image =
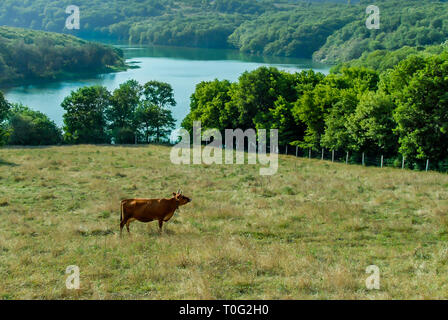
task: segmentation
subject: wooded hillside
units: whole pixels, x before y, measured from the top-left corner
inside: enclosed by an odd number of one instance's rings
[[[119,0],[111,1],[89,0],[80,0],[76,3],[80,8],[81,24],[80,29],[72,31],[65,29],[65,21],[68,15],[65,11],[72,1],[41,0],[17,2],[13,0],[3,0],[0,4],[0,24],[58,32],[69,32],[85,38],[97,37],[129,41],[133,43],[212,48],[234,48],[250,53],[313,58],[317,61],[338,62],[359,58],[363,53],[380,49],[393,50],[406,46],[423,46],[443,43],[448,37],[448,2],[440,0],[379,0],[374,2],[380,9],[380,30],[367,30],[365,23],[367,18],[366,7],[372,3],[368,1],[307,1],[265,0],[261,1],[241,0],[188,0],[184,1],[162,0]]]
[[[75,73],[89,72],[94,73],[121,69],[125,67],[124,59],[120,50],[108,46],[79,39],[73,36],[9,27],[0,27],[0,85],[7,86],[37,79],[53,79],[71,76]]]

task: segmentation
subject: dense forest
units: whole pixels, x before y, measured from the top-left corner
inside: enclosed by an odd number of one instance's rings
[[[338,72],[341,68],[353,66],[356,67],[365,67],[373,69],[381,73],[396,66],[400,62],[409,56],[419,54],[417,55],[428,56],[434,54],[439,54],[448,48],[448,40],[441,45],[434,45],[423,47],[413,47],[405,46],[396,50],[376,50],[372,52],[364,52],[360,58],[341,63],[332,68],[332,72]]]
[[[448,145],[448,46],[430,49],[403,57],[399,51],[392,54],[384,62],[390,65],[381,72],[363,66],[339,66],[326,76],[311,70],[293,74],[266,67],[242,74],[237,83],[216,80],[199,83],[191,98],[190,112],[181,125],[191,132],[193,121],[201,121],[203,128],[216,128],[223,132],[226,128],[257,129],[279,129],[279,145],[291,145],[307,150],[324,149],[348,152],[354,157],[359,157],[363,153],[386,156],[399,162],[402,156],[406,157],[409,167],[422,168],[429,158],[437,168],[447,169]],[[363,58],[361,62],[375,63],[375,55],[382,53],[379,51]],[[353,65],[360,62],[354,60]]]
[[[358,58],[364,53],[379,50],[394,50],[406,46],[416,47],[443,43],[448,37],[448,2],[440,0],[377,0],[374,4],[380,7],[381,26],[379,30],[368,30],[365,24],[367,18],[366,7],[372,3],[365,0],[358,1],[266,0],[257,1],[249,0],[116,0],[112,1],[94,0],[81,0],[77,1],[81,11],[81,25],[79,30],[65,30],[66,7],[73,2],[69,0],[26,0],[19,3],[14,0],[3,0],[0,4],[0,25],[5,25],[50,31],[71,33],[86,38],[97,37],[129,41],[133,43],[213,48],[235,48],[249,53],[312,58],[319,61],[334,62],[347,61]]]
[[[0,85],[7,86],[39,79],[53,79],[70,76],[84,72],[96,73],[97,72],[117,70],[125,68],[124,58],[120,50],[108,46],[79,39],[72,36],[53,33],[34,31],[20,28],[0,27]]]
[[[398,0],[384,0],[374,2],[380,9],[381,22],[380,29],[376,30],[367,30],[365,23],[365,19],[361,18],[367,16],[361,12],[360,19],[356,19],[352,21],[327,38],[326,42],[314,55],[315,60],[332,62],[337,61],[346,61],[360,57],[363,53],[381,49],[390,50],[395,50],[407,46],[424,46],[434,44],[439,44],[448,39],[448,3],[444,1],[437,1],[421,0],[417,1],[409,0],[404,1]],[[371,2],[363,1],[361,5],[367,6]]]

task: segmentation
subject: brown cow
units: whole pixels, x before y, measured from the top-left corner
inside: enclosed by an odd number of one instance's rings
[[[193,200],[183,195],[180,189],[177,193],[173,193],[173,197],[168,199],[127,199],[121,201],[120,231],[120,236],[121,236],[124,225],[126,225],[128,233],[130,233],[129,226],[132,221],[137,220],[145,223],[157,220],[159,221],[159,232],[162,232],[163,222],[169,221],[179,207]]]

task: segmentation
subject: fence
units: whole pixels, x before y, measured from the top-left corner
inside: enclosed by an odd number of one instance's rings
[[[392,156],[386,157],[383,155],[374,155],[366,153],[356,153],[344,152],[336,150],[330,150],[323,148],[321,150],[309,149],[303,149],[289,145],[284,146],[279,146],[279,154],[293,155],[298,157],[324,160],[348,164],[359,164],[365,166],[371,166],[383,168],[388,167],[407,169],[422,171],[431,171],[448,172],[448,161],[444,161],[432,162],[431,159],[422,160],[406,161],[406,158],[402,156]]]
[[[379,167],[382,168],[388,167],[414,170],[421,171],[435,171],[448,173],[448,160],[435,162],[432,162],[431,159],[421,160],[407,161],[406,158],[400,155],[386,157],[383,155],[374,155],[366,153],[356,153],[344,152],[337,150],[330,150],[323,148],[321,150],[309,149],[304,149],[290,145],[278,146],[277,153],[282,154],[305,158],[324,160],[348,164],[357,164],[365,166]],[[169,142],[163,142],[159,143],[151,143],[154,144],[172,146],[173,144]],[[247,151],[247,146],[245,143],[244,150]],[[270,147],[267,145],[268,152],[270,152]],[[257,150],[257,145],[254,145],[255,149]],[[221,146],[225,149],[225,144]]]

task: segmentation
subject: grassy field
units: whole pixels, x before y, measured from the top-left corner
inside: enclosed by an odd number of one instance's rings
[[[287,299],[351,299],[448,298],[448,175],[444,174],[361,167],[280,155],[278,174],[270,177],[260,177],[259,167],[251,165],[175,166],[169,160],[170,148],[158,146],[140,147],[76,146],[70,147],[0,149],[0,299]],[[165,232],[159,236],[156,222],[146,224],[135,222],[131,224],[131,237],[125,232],[119,237],[119,201],[124,197],[168,197],[181,187],[186,195],[192,197],[193,202],[183,207],[165,227]],[[381,274],[381,290],[366,290],[366,267],[373,264],[379,266]],[[67,290],[65,268],[70,265],[80,266],[81,290]]]

